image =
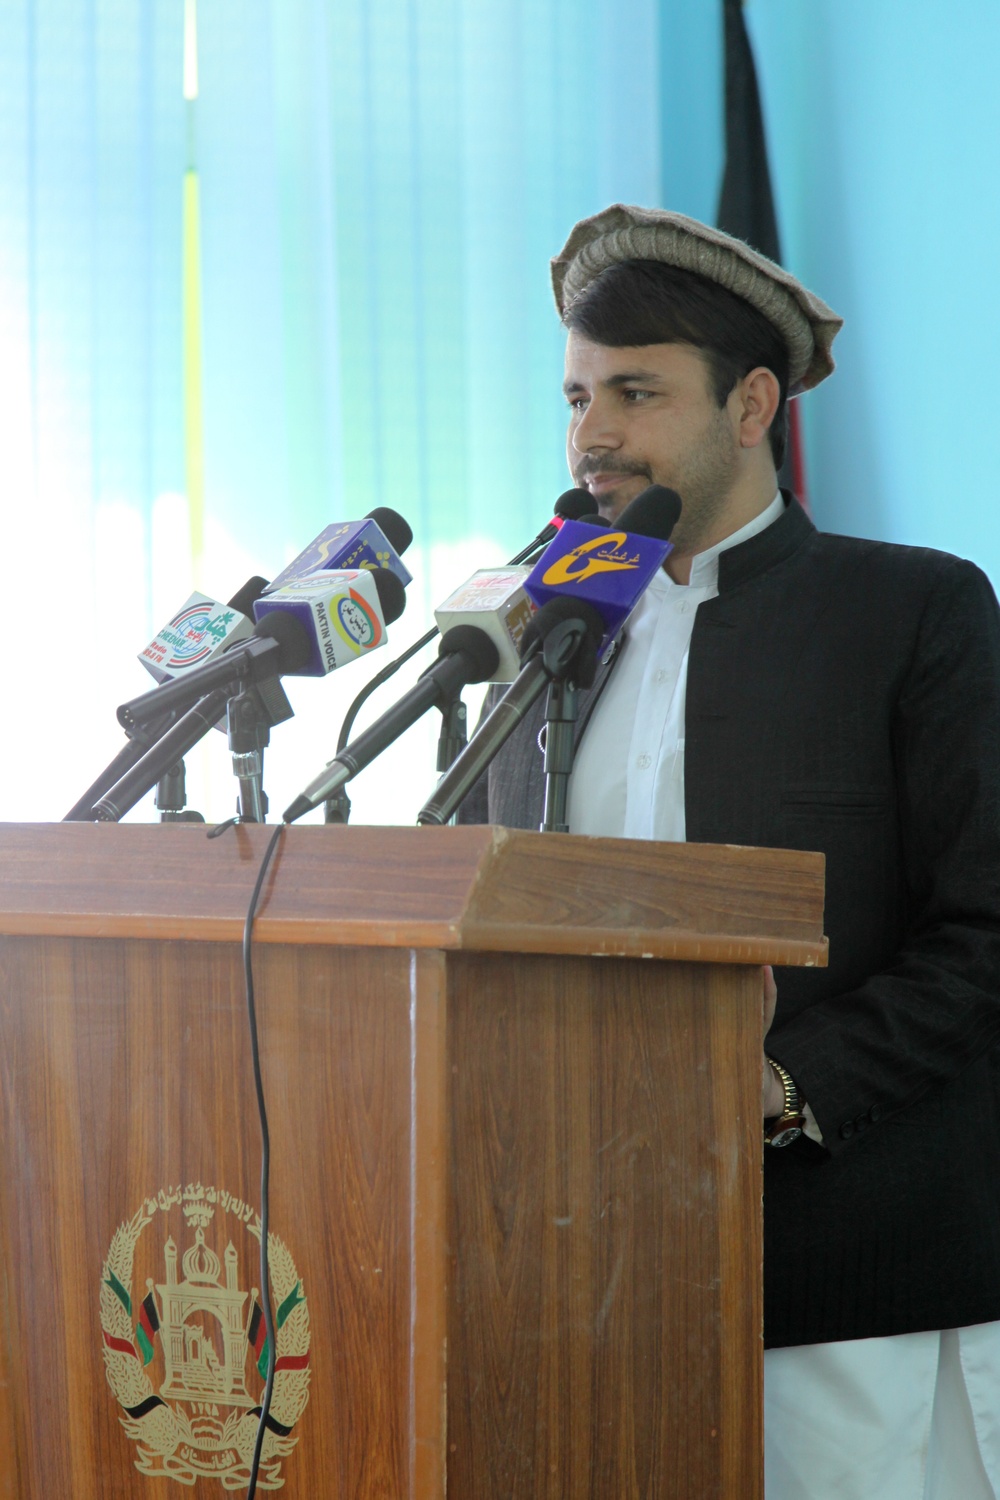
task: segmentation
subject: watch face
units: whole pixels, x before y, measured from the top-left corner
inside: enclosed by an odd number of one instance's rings
[[[791,1143],[802,1135],[802,1128],[797,1125],[792,1125],[777,1131],[770,1137],[768,1144],[774,1147],[782,1147]]]

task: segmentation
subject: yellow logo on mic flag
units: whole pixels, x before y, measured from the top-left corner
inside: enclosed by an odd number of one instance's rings
[[[638,569],[640,560],[638,555],[629,556],[622,550],[629,538],[626,532],[603,532],[582,543],[556,560],[542,576],[541,583],[550,586],[582,581],[602,572],[615,572]]]

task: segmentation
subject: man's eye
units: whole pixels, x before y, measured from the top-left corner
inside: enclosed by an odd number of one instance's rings
[[[623,399],[634,404],[640,403],[651,398],[654,393],[648,390],[639,389],[625,388],[622,393]]]
[[[585,410],[587,403],[586,398],[580,396],[568,397],[568,404],[571,410],[578,413]]]

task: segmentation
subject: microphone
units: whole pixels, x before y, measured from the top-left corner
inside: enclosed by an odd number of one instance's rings
[[[250,638],[207,663],[191,670],[181,679],[169,682],[118,707],[119,722],[128,730],[144,724],[169,708],[183,712],[204,694],[226,686],[231,693],[272,676],[299,675],[324,675],[385,641],[384,625],[394,623],[405,607],[405,592],[398,576],[387,568],[361,569],[338,573],[328,573],[290,583],[277,597],[271,593],[253,607],[264,610]]]
[[[541,530],[531,542],[510,560],[509,566],[517,566],[528,559],[541,548],[547,545],[558,533],[565,520],[579,520],[592,511],[593,499],[588,490],[581,488],[574,488],[563,493],[555,502],[553,519]]]
[[[210,656],[223,649],[223,644],[215,643],[211,625],[221,625],[225,614],[233,612],[235,622],[222,625],[225,642],[236,638],[236,620],[242,621],[242,635],[252,633],[252,623],[247,618],[255,601],[267,586],[267,580],[255,574],[224,605],[195,593],[159,633],[139,658],[151,673],[161,681],[182,672],[189,663],[169,660],[169,652],[181,657],[186,643],[193,653],[197,648],[198,625],[193,617],[188,617],[182,642],[179,646],[167,640],[167,634],[187,612],[194,601],[203,600],[206,608],[199,618],[206,621],[204,635],[212,644]],[[162,720],[152,719],[140,729],[135,729],[123,747],[67,813],[62,821],[91,821],[96,803],[129,771],[142,759],[150,748],[177,719],[176,711],[163,714]]]
[[[455,626],[472,625],[484,630],[497,648],[498,666],[490,681],[508,683],[517,677],[521,664],[521,644],[533,614],[532,604],[525,591],[524,581],[529,572],[529,568],[508,566],[500,569],[481,569],[474,573],[435,610],[435,619],[443,637]]]
[[[500,658],[499,670],[491,680],[498,683],[512,683],[520,672],[534,612],[533,605],[523,586],[530,569],[509,564],[504,568],[478,570],[435,610],[435,618],[442,635],[451,627],[460,624],[474,624],[486,630],[497,647]],[[577,524],[604,529],[609,525],[597,512],[577,517]],[[570,491],[557,502],[557,509],[565,501],[585,496],[590,501],[586,491]]]
[[[658,484],[652,484],[635,497],[624,509],[613,524],[616,528],[664,541],[669,542],[683,508],[681,497],[675,490]]]
[[[522,671],[442,778],[418,815],[418,824],[444,825],[549,684],[572,677],[580,686],[592,686],[596,672],[598,646],[605,632],[603,616],[588,602],[563,595],[544,604],[531,623]]]
[[[508,569],[516,567],[533,556],[556,535],[565,520],[580,518],[583,522],[604,527],[607,523],[592,511],[593,499],[587,490],[577,488],[566,492],[555,502],[553,518],[526,547],[522,548],[507,564]],[[338,755],[349,742],[355,721],[365,702],[407,662],[433,640],[438,631],[437,623],[397,657],[386,665],[365,684],[350,705],[342,723],[337,742]],[[327,806],[328,821],[347,822],[350,812],[350,801],[346,792],[342,791]],[[508,670],[511,664],[506,650],[501,649],[502,681],[510,681]],[[511,628],[516,631],[516,621]]]
[[[369,728],[343,749],[289,806],[283,814],[283,822],[291,823],[330,797],[369,764],[425,713],[434,706],[444,711],[465,686],[490,680],[499,668],[499,652],[489,634],[478,626],[466,624],[451,627],[441,639],[438,660],[418,680],[416,684]]]
[[[253,622],[249,618],[254,602],[269,587],[267,579],[254,575],[226,605],[196,591],[159,631],[137,658],[158,682],[177,677],[211,659],[216,655],[252,634]]]
[[[605,623],[604,645],[611,642],[672,549],[669,538],[681,512],[681,501],[675,492],[661,485],[649,486],[626,507],[611,528],[594,533],[594,528],[581,522],[567,521],[542,555],[524,583],[526,593],[538,607],[563,594],[585,600],[598,610]]]
[[[363,568],[368,570],[389,569],[406,588],[413,579],[399,557],[413,541],[412,530],[402,516],[388,507],[378,507],[360,521],[335,523],[328,526],[279,573],[266,590],[268,594],[278,591],[294,580],[318,571],[336,572]]]
[[[274,615],[290,615],[302,624],[311,645],[308,659],[295,669],[295,675],[322,676],[386,643],[386,626],[395,622],[405,610],[405,588],[397,575],[385,567],[311,573],[293,580],[257,600],[253,609],[258,628],[265,628]]]
[[[584,688],[593,684],[598,657],[626,619],[670,550],[669,537],[681,512],[681,498],[665,487],[653,484],[626,506],[610,534],[589,532],[584,523],[567,523],[524,583],[529,595],[544,594],[546,598],[527,630],[521,646],[526,663],[519,676],[442,778],[417,817],[420,824],[445,824],[552,679],[537,641],[573,617],[589,622],[590,637],[599,622],[599,637],[591,654],[582,639],[565,673]],[[545,576],[558,568],[568,579],[544,583]],[[552,826],[547,805],[545,826]],[[544,581],[539,585],[532,582],[540,573]]]

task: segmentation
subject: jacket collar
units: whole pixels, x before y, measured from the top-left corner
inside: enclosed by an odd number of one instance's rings
[[[775,522],[746,541],[720,553],[718,586],[720,595],[739,586],[793,555],[817,530],[790,490],[781,490],[785,503],[785,512]],[[628,645],[627,626],[620,633],[599,667],[592,687],[581,695],[578,721],[575,736],[577,746],[595,710],[609,678]]]
[[[784,514],[771,525],[746,541],[725,550],[719,556],[718,590],[721,595],[741,585],[768,570],[792,555],[809,540],[816,529],[802,507],[789,490],[782,490],[785,507]]]

